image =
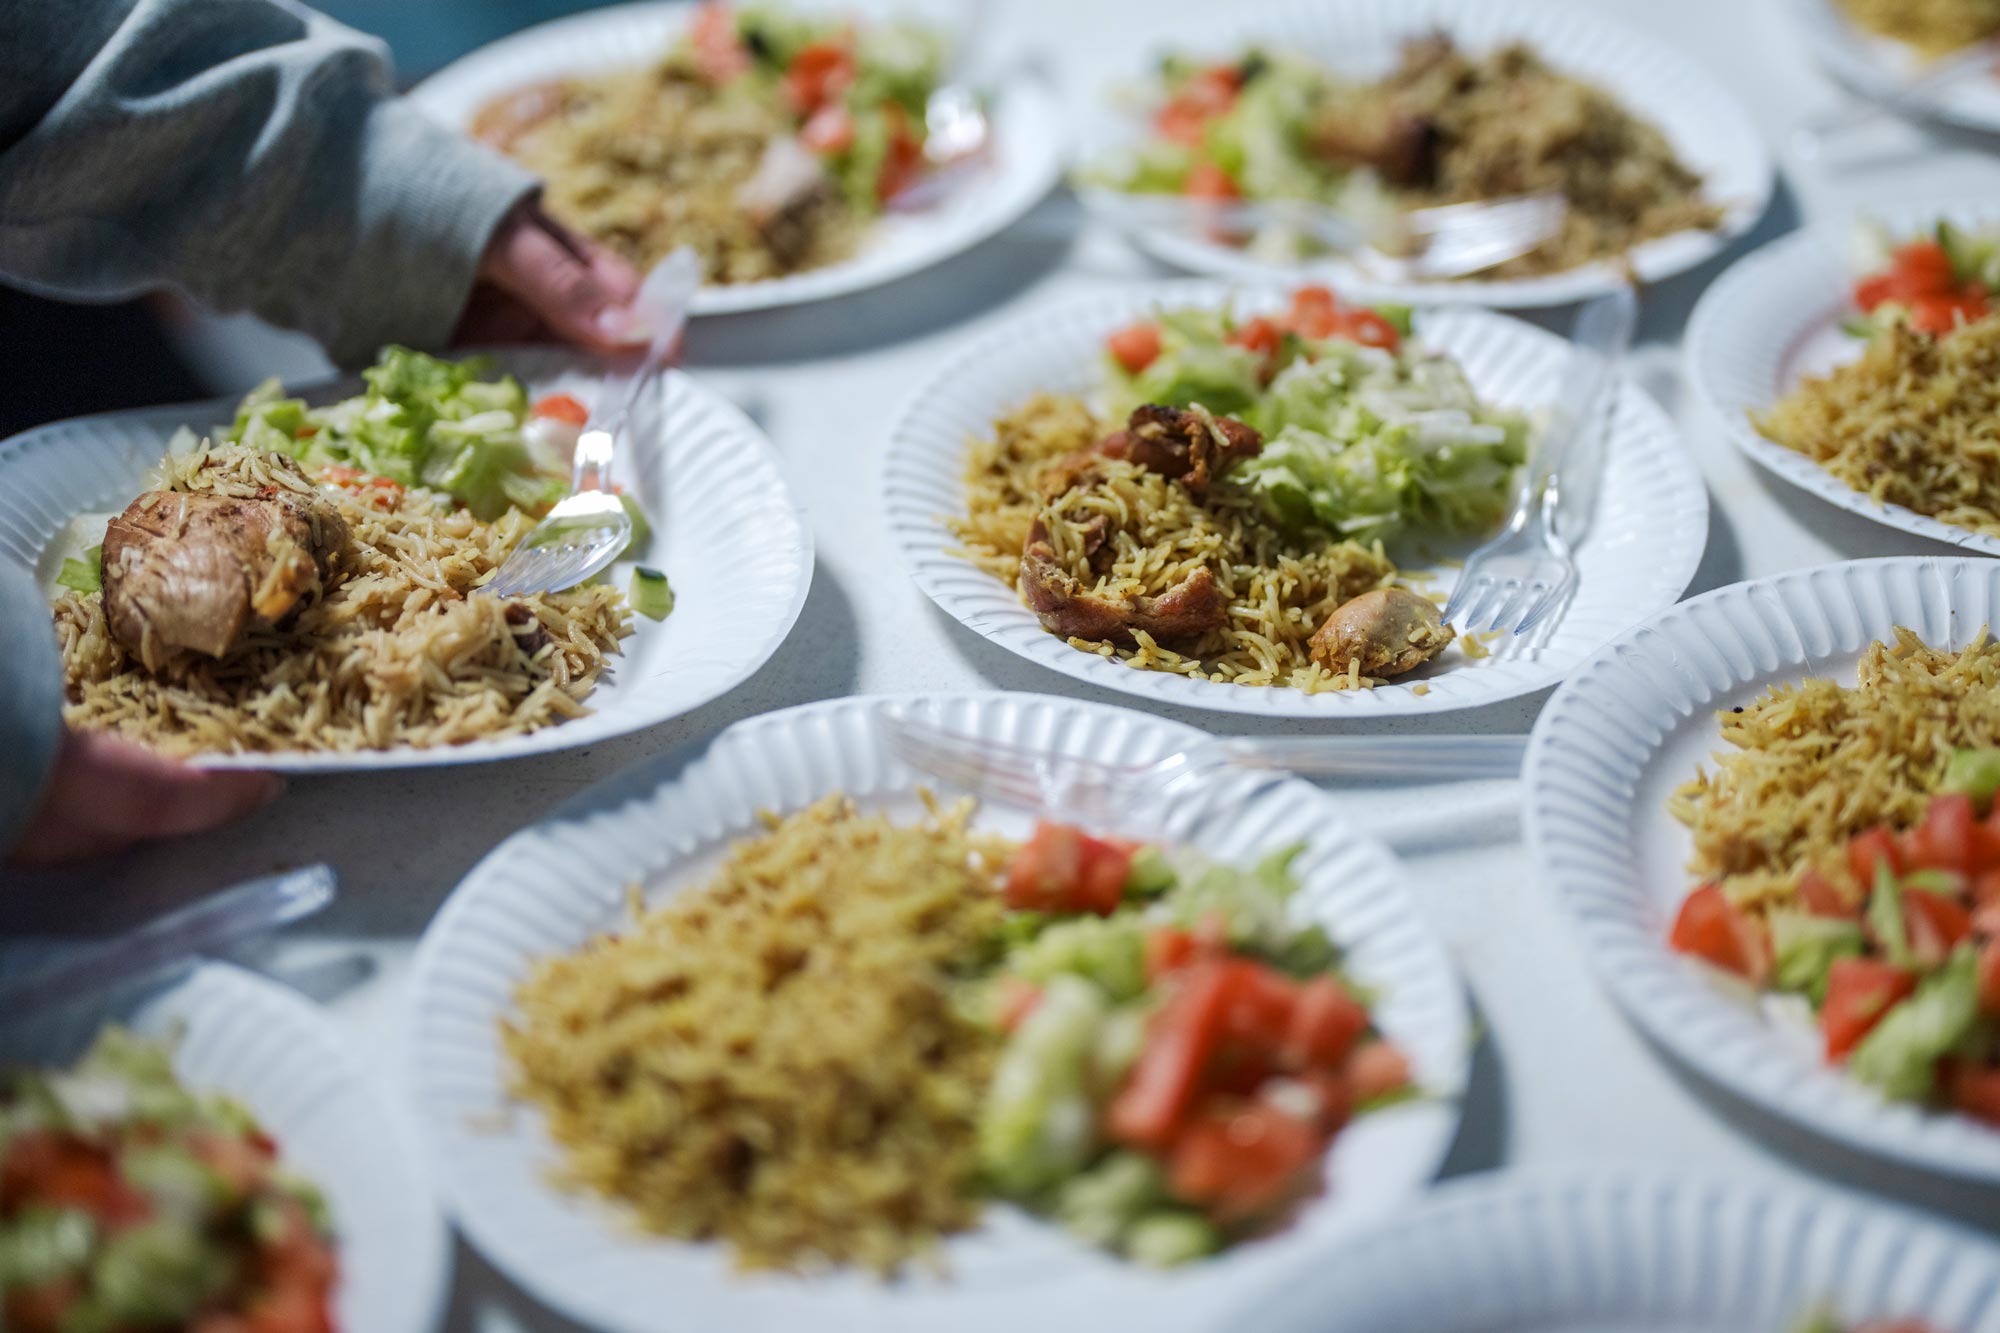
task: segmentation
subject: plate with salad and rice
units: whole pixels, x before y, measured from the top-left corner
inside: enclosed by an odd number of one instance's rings
[[[911,14],[896,4],[723,4],[626,4],[553,20],[481,48],[425,80],[410,96],[435,117],[494,146],[545,178],[544,204],[555,217],[625,256],[643,271],[679,244],[703,256],[707,280],[691,307],[696,315],[772,308],[855,292],[929,267],[991,236],[1032,207],[1058,180],[1064,138],[1051,91],[1031,76],[1011,78],[992,90],[984,152],[958,160],[941,147],[964,127],[929,124],[928,97],[949,77],[957,9],[937,4]]]
[[[1360,307],[1321,287],[1261,295],[1193,281],[1069,300],[1026,314],[974,345],[919,392],[893,434],[883,484],[890,526],[920,585],[954,618],[1017,654],[1081,680],[1166,703],[1275,716],[1338,717],[1446,711],[1514,697],[1549,684],[1635,618],[1678,598],[1706,541],[1706,492],[1666,418],[1639,389],[1623,387],[1604,437],[1604,469],[1577,548],[1580,584],[1563,610],[1523,639],[1457,634],[1437,613],[1465,555],[1503,521],[1565,354],[1562,340],[1489,312]]]
[[[1747,113],[1703,69],[1655,41],[1578,8],[1498,0],[1342,0],[1332,4],[1276,0],[1231,9],[1227,18],[1145,51],[1152,64],[1129,97],[1125,129],[1095,151],[1086,178],[1115,188],[1201,199],[1304,200],[1386,226],[1403,210],[1553,192],[1569,204],[1559,232],[1529,252],[1466,279],[1412,281],[1328,254],[1302,229],[1275,221],[1244,237],[1149,231],[1143,243],[1161,257],[1193,271],[1240,279],[1295,280],[1307,269],[1363,300],[1534,306],[1577,301],[1624,281],[1663,279],[1704,261],[1756,222],[1769,198],[1773,168]]]
[[[51,601],[72,727],[112,731],[197,763],[311,771],[475,762],[581,745],[676,716],[733,687],[768,659],[797,616],[811,575],[811,546],[770,444],[737,410],[676,372],[655,383],[635,409],[633,439],[617,464],[635,541],[607,575],[570,590],[500,600],[478,589],[569,484],[569,454],[601,380],[580,358],[529,352],[451,362],[391,347],[361,380],[293,396],[273,380],[243,399],[85,418],[41,428],[0,444],[0,485],[19,500],[0,515],[0,552],[37,572]]]
[[[2000,826],[1992,812],[2000,780],[2000,653],[1989,628],[2000,624],[2000,567],[1987,560],[1907,558],[1851,562],[1735,585],[1676,606],[1606,648],[1557,694],[1537,726],[1526,769],[1529,848],[1611,991],[1638,1025],[1679,1058],[1741,1097],[1851,1146],[1944,1174],[2000,1181],[2000,874]]]
[[[281,1333],[428,1333],[442,1316],[450,1268],[448,1238],[408,1121],[325,1018],[303,997],[228,964],[204,964],[163,988],[0,1023],[0,1160],[9,1186],[5,1216],[0,1218],[0,1287],[6,1326],[17,1333],[69,1333],[76,1329],[245,1328]]]
[[[980,738],[1128,761],[1163,755],[1200,733],[1125,710],[1036,696],[985,694],[815,704],[741,722],[707,744],[639,767],[503,844],[455,891],[420,945],[412,989],[418,1093],[453,1208],[475,1246],[544,1302],[591,1326],[631,1331],[687,1327],[1086,1328],[1109,1307],[1156,1328],[1204,1327],[1277,1272],[1418,1189],[1436,1169],[1457,1124],[1470,1040],[1459,982],[1413,908],[1386,852],[1342,825],[1318,791],[1291,778],[1220,778],[1192,798],[1081,829],[1062,813],[976,805],[892,759],[881,723],[908,714]]]
[[[1686,348],[1690,379],[1733,443],[1759,465],[1826,501],[1883,525],[1987,554],[2000,554],[2000,437],[1995,425],[2000,387],[2000,318],[1992,311],[2000,283],[2000,210],[1969,202],[1921,204],[1859,215],[1845,224],[1810,230],[1763,248],[1728,270],[1703,296],[1690,321]]]
[[[2000,1267],[2000,1247],[1987,1237],[1904,1210],[1815,1189],[1692,1170],[1683,1165],[1671,1169],[1621,1166],[1513,1169],[1446,1183],[1410,1211],[1361,1236],[1328,1261],[1293,1274],[1230,1324],[1277,1333],[1487,1333],[1491,1330],[1583,1333],[2000,1333],[2000,1295],[1990,1278]]]

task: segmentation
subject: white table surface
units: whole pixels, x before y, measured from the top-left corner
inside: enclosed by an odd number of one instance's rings
[[[688,717],[614,743],[520,763],[298,781],[280,802],[244,826],[73,873],[30,878],[0,900],[0,931],[98,930],[276,866],[326,859],[341,870],[342,900],[308,931],[274,949],[275,970],[323,998],[391,1077],[401,1079],[404,981],[413,942],[461,875],[512,831],[583,788],[650,754],[704,738],[743,716],[851,693],[1000,689],[1051,692],[1124,702],[1016,660],[944,616],[909,581],[880,524],[877,490],[882,441],[912,386],[972,337],[1040,299],[1160,272],[1106,237],[1065,244],[1027,227],[934,270],[872,293],[791,312],[701,320],[690,340],[690,369],[743,406],[778,442],[819,544],[816,579],[798,626],[765,669],[728,697]],[[1726,1101],[1642,1041],[1595,984],[1554,906],[1534,882],[1514,821],[1515,783],[1339,790],[1366,825],[1384,827],[1414,805],[1463,813],[1449,833],[1407,827],[1398,837],[1419,903],[1460,964],[1487,1033],[1449,1175],[1520,1164],[1631,1161],[1681,1163],[1872,1190],[2000,1233],[2000,1196],[1877,1165]],[[1828,507],[1754,471],[1697,410],[1682,377],[1679,338],[1692,302],[1724,265],[1750,247],[1858,202],[2000,189],[2000,164],[1977,140],[1882,124],[1852,138],[1835,170],[1805,170],[1782,147],[1792,126],[1843,98],[1793,39],[1776,0],[1588,0],[1708,61],[1781,152],[1782,184],[1763,224],[1721,260],[1648,291],[1633,367],[1642,382],[1677,418],[1710,486],[1711,542],[1690,592],[1834,559],[1943,550]],[[1041,49],[1079,116],[1114,54],[1211,7],[1193,0],[999,0],[997,32],[1009,48]],[[550,1333],[575,1327],[530,1302],[461,1243],[449,1330]],[[1526,731],[1545,695],[1402,726],[1427,730]],[[210,366],[219,390],[237,389],[274,369],[270,353],[251,366],[215,350]],[[1259,724],[1219,714],[1176,714],[1219,731],[1257,730]]]

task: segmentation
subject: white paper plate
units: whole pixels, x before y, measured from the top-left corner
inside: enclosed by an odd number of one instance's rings
[[[1714,712],[1750,702],[1772,684],[1817,676],[1851,686],[1860,652],[1904,625],[1934,645],[1962,645],[2000,621],[2000,563],[1970,558],[1900,558],[1836,564],[1726,587],[1673,607],[1602,650],[1557,693],[1536,726],[1525,769],[1527,842],[1539,876],[1567,909],[1600,976],[1634,1022],[1674,1055],[1739,1097],[1853,1147],[1946,1174],[2000,1183],[2000,1132],[1963,1116],[1885,1100],[1822,1059],[1817,1031],[1666,945],[1670,923],[1691,886],[1689,832],[1664,807],[1669,795],[1722,745]]]
[[[1834,0],[1786,0],[1794,24],[1817,59],[1841,83],[1858,94],[1878,98],[1891,97],[1923,74],[1925,64],[1909,46],[1862,30],[1840,12]],[[1933,98],[1925,111],[1933,118],[1968,129],[2000,133],[2000,78],[1971,78],[1955,84]]]
[[[1614,417],[1597,517],[1577,552],[1581,585],[1568,607],[1523,640],[1498,640],[1491,657],[1474,662],[1456,650],[1411,677],[1375,689],[1307,694],[1288,688],[1247,687],[1140,669],[1078,649],[1044,630],[1011,589],[963,558],[945,517],[963,512],[965,453],[996,417],[1042,392],[1095,395],[1104,336],[1160,308],[1235,302],[1243,310],[1273,309],[1284,299],[1198,281],[1121,289],[1043,305],[998,328],[944,367],[919,391],[893,432],[885,465],[885,507],[891,531],[921,587],[952,616],[1002,647],[1076,679],[1162,703],[1259,715],[1327,719],[1443,712],[1498,702],[1553,684],[1613,634],[1680,597],[1698,564],[1707,534],[1707,496],[1698,471],[1665,415],[1641,389],[1624,382]],[[1551,396],[1568,344],[1515,319],[1475,310],[1420,310],[1417,337],[1461,361],[1482,399],[1532,412]],[[1457,571],[1439,568],[1438,586],[1450,588]]]
[[[1968,228],[2000,224],[2000,206],[1987,202],[1932,203],[1869,211],[1850,221],[1805,230],[1761,248],[1730,267],[1703,295],[1692,314],[1685,340],[1688,374],[1704,404],[1740,450],[1772,473],[1830,503],[1883,525],[1987,554],[2000,555],[2000,538],[1976,533],[1896,505],[1884,505],[1847,485],[1814,461],[1763,436],[1751,424],[1749,413],[1767,409],[1809,374],[1821,374],[1860,355],[1864,344],[1840,332],[1840,320],[1853,312],[1851,292],[1856,277],[1848,258],[1853,227],[1864,220],[1882,223],[1896,237],[1926,234],[1941,217]]]
[[[1582,6],[1544,0],[1257,0],[1217,11],[1225,16],[1207,29],[1169,34],[1152,47],[1222,55],[1253,42],[1300,53],[1356,78],[1379,77],[1394,66],[1403,40],[1441,30],[1477,54],[1517,40],[1527,42],[1554,67],[1612,92],[1626,108],[1659,127],[1684,163],[1705,178],[1706,193],[1726,210],[1719,231],[1678,233],[1645,243],[1629,253],[1632,267],[1644,282],[1658,281],[1698,265],[1755,224],[1769,202],[1773,169],[1761,134],[1739,102],[1698,64],[1664,43],[1600,17]],[[1625,280],[1619,268],[1604,262],[1556,274],[1521,279],[1394,283],[1374,281],[1340,260],[1324,259],[1309,263],[1357,299],[1417,304],[1455,302],[1501,307],[1549,306],[1581,300]],[[1144,244],[1162,259],[1197,272],[1234,278],[1297,279],[1301,269],[1248,258],[1240,249],[1178,232],[1149,233]]]
[[[1807,1313],[1826,1309],[1845,1321],[1918,1317],[1949,1333],[2000,1333],[2000,1245],[1966,1231],[1829,1192],[1699,1172],[1621,1167],[1540,1169],[1485,1175],[1446,1185],[1402,1219],[1372,1230],[1326,1263],[1298,1272],[1230,1326],[1267,1333],[1667,1333],[1784,1333]]]
[[[643,504],[655,531],[643,558],[667,573],[676,595],[675,611],[662,623],[640,617],[587,703],[591,714],[522,736],[453,746],[335,754],[307,753],[203,757],[201,764],[300,772],[331,772],[468,763],[553,752],[625,734],[690,711],[742,683],[770,657],[795,622],[810,583],[814,555],[803,512],[789,493],[778,454],[759,429],[728,402],[677,370],[664,377],[636,406],[633,421],[643,446],[619,457],[619,476]],[[235,399],[70,419],[0,441],[0,555],[34,569],[72,518],[86,511],[123,510],[161,460],[172,432],[185,425],[202,432],[233,417]],[[497,355],[498,364],[525,380],[532,392],[596,393],[597,376],[585,361],[555,353],[515,351]],[[613,577],[627,579],[630,566],[620,564]]]
[[[1394,860],[1347,829],[1325,795],[1295,778],[1217,784],[1186,809],[1177,837],[1237,863],[1290,841],[1305,841],[1300,908],[1348,947],[1353,974],[1381,992],[1376,1021],[1411,1055],[1420,1083],[1438,1095],[1366,1118],[1340,1135],[1329,1159],[1330,1192],[1285,1232],[1169,1276],[1125,1264],[1009,1207],[989,1207],[982,1227],[947,1244],[950,1278],[912,1276],[892,1285],[849,1271],[809,1279],[735,1273],[721,1248],[635,1236],[609,1205],[557,1193],[546,1180],[558,1157],[534,1113],[509,1103],[498,1027],[532,962],[623,924],[626,885],[642,881],[660,895],[696,885],[713,871],[726,841],[754,833],[759,810],[794,810],[834,790],[914,819],[918,778],[886,755],[877,719],[894,711],[921,709],[958,731],[1115,760],[1152,759],[1200,737],[1197,731],[1124,710],[1038,696],[997,693],[910,699],[843,699],[739,722],[709,744],[639,766],[502,844],[456,890],[421,941],[411,986],[418,1098],[450,1206],[474,1245],[535,1296],[581,1322],[623,1333],[705,1329],[1098,1330],[1111,1310],[1128,1326],[1164,1330],[1198,1326],[1276,1270],[1421,1187],[1434,1173],[1458,1120],[1470,1042],[1461,990],[1445,954],[1419,921]],[[994,808],[981,817],[1005,832],[1025,833],[1026,815]]]
[[[978,244],[1016,220],[1044,196],[1060,176],[1065,138],[1054,95],[1041,81],[1023,77],[1002,84],[991,107],[994,161],[990,167],[965,182],[935,207],[922,212],[884,218],[874,225],[860,252],[849,260],[780,278],[702,288],[692,305],[694,315],[742,312],[792,305],[854,292],[917,272]],[[495,96],[549,79],[646,64],[665,51],[697,9],[693,3],[615,5],[539,24],[468,54],[422,82],[409,94],[413,102],[454,129],[468,130],[477,111]],[[890,0],[845,0],[835,7],[846,13],[899,15],[910,7]],[[949,20],[951,10],[942,10],[930,17]]]
[[[447,1233],[431,1192],[428,1167],[404,1113],[320,1010],[289,989],[232,966],[205,963],[166,990],[103,1012],[65,1011],[59,1018],[0,1030],[0,1063],[66,1063],[80,1056],[104,1021],[119,1021],[155,1039],[179,1035],[172,1057],[177,1076],[192,1090],[227,1094],[243,1103],[278,1142],[282,1161],[324,1191],[336,1231],[340,1271],[334,1306],[338,1325],[351,1333],[428,1333],[441,1318],[452,1263]]]

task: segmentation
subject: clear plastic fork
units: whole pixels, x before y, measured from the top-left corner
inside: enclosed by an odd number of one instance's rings
[[[1517,735],[1305,736],[1209,739],[1148,763],[1118,763],[972,737],[911,717],[890,717],[883,723],[890,752],[910,767],[992,802],[1054,813],[1071,822],[1113,827],[1137,809],[1151,808],[1226,770],[1293,773],[1300,776],[1459,780],[1517,777],[1528,738]]]
[[[1629,285],[1623,285],[1583,305],[1573,325],[1570,350],[1543,439],[1532,460],[1530,474],[1505,528],[1470,557],[1444,609],[1443,618],[1468,630],[1511,629],[1516,636],[1529,631],[1563,601],[1576,581],[1576,565],[1559,516],[1566,492],[1585,491],[1597,461],[1590,448],[1605,429],[1616,392],[1616,368],[1631,340],[1637,313],[1637,296]]]
[[[530,596],[575,586],[609,566],[631,541],[632,521],[611,485],[611,467],[619,438],[642,391],[654,380],[679,341],[703,271],[694,250],[682,246],[661,261],[647,277],[633,306],[654,331],[648,351],[623,384],[608,386],[592,407],[575,449],[571,492],[517,545],[481,591],[502,597]]]

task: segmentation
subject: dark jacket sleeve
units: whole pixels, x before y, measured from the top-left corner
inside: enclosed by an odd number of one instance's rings
[[[463,308],[481,255],[500,218],[535,186],[531,176],[394,97],[386,49],[378,42],[284,0],[5,0],[0,5],[0,280],[63,299],[113,300],[168,286],[222,311],[245,310],[317,337],[342,364],[366,362],[385,341],[441,347]]]

